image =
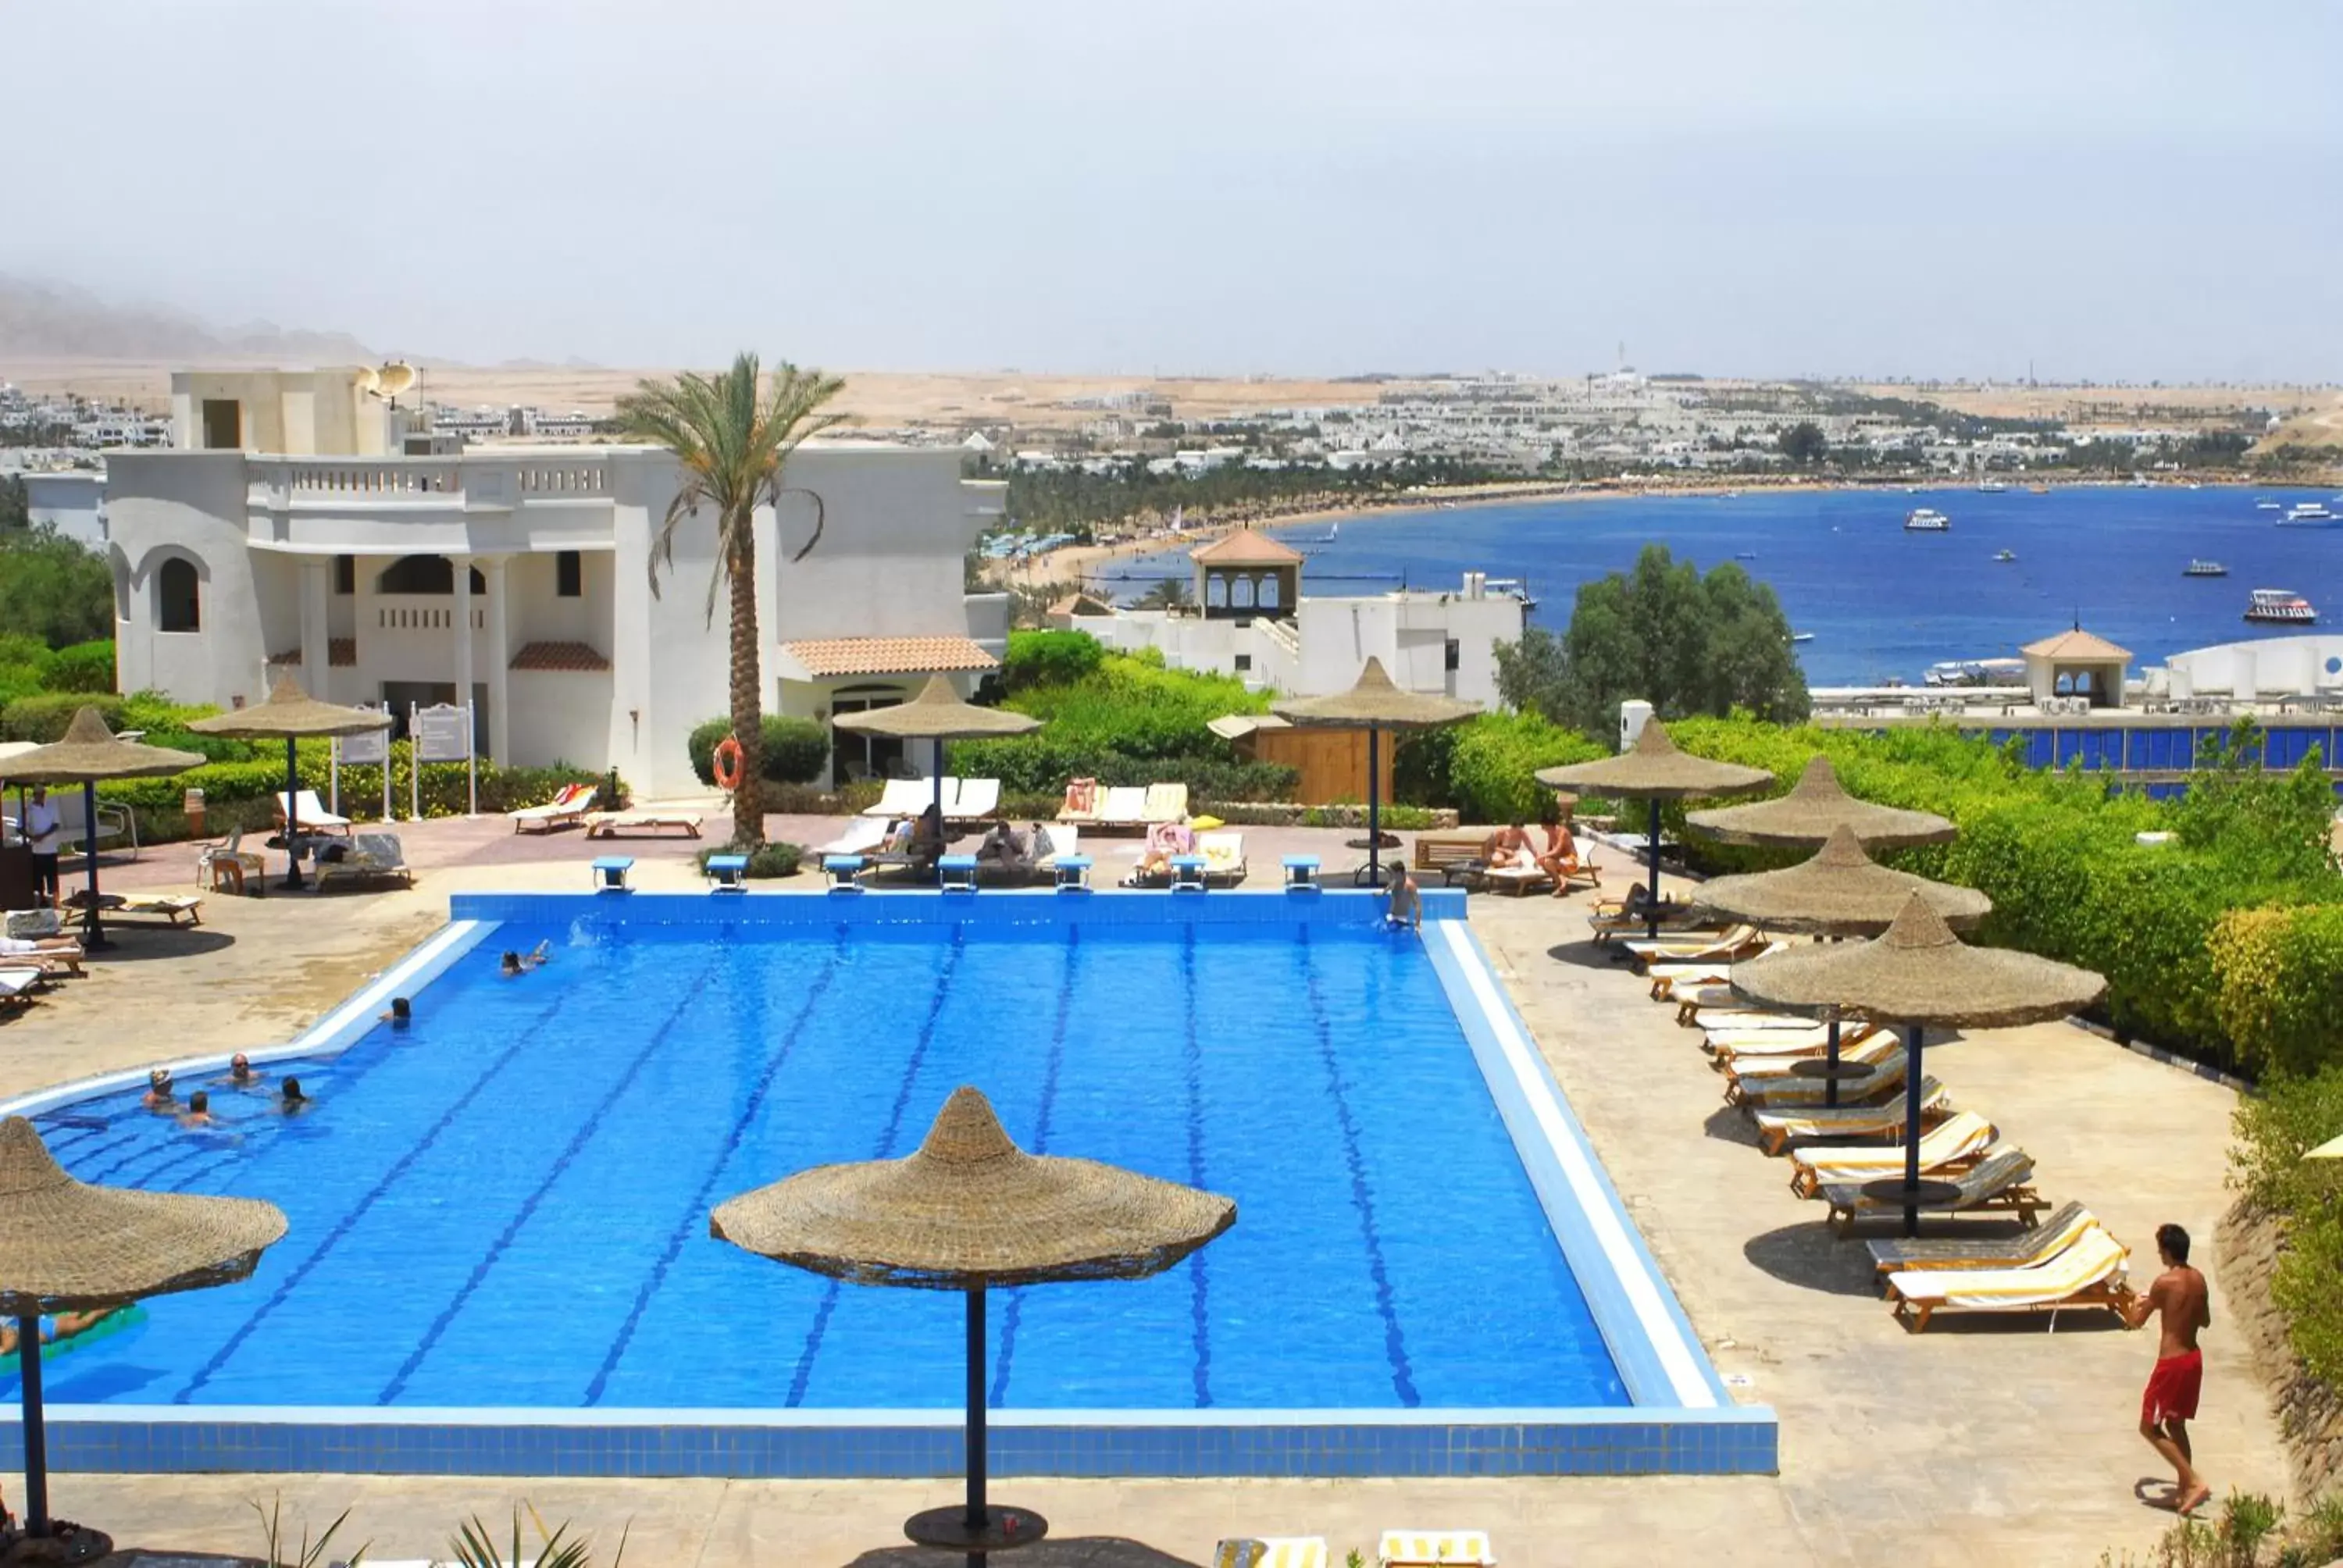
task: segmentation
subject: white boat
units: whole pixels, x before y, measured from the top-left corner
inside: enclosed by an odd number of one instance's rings
[[[2281,504],[2275,500],[2264,499],[2256,503],[2257,509],[2263,510],[2276,511],[2282,510]]]
[[[1524,579],[1499,578],[1489,578],[1484,580],[1483,587],[1486,593],[1493,597],[1510,597],[1518,600],[1525,610],[1535,609],[1537,602],[1529,590]]]
[[[2320,501],[2308,501],[2296,504],[2287,511],[2281,521],[2282,526],[2331,526],[2343,521],[2343,518]]]
[[[2306,625],[2316,623],[2318,617],[2314,608],[2299,595],[2284,588],[2258,588],[2251,591],[2249,605],[2242,618],[2250,623]]]
[[[1996,479],[1988,478],[1979,482],[1976,488],[1981,493],[2003,493],[2007,487],[2005,483]]]
[[[1996,563],[2009,563],[2016,561],[2017,558],[2013,549],[2004,548],[1996,553],[1993,558]]]
[[[1946,514],[1925,507],[1913,509],[1905,519],[1904,527],[1906,531],[1943,532],[1949,530],[1950,519]]]
[[[1807,642],[1813,640],[1815,634],[1810,631],[1793,631],[1790,637],[1791,643],[1796,644]]]
[[[2201,558],[2192,558],[2184,569],[2184,576],[2193,578],[2226,578],[2228,574],[2228,568],[2217,561]]]
[[[1924,675],[1925,684],[1933,687],[1979,687],[2019,684],[2025,678],[2025,661],[2020,658],[1941,661],[1930,666]]]

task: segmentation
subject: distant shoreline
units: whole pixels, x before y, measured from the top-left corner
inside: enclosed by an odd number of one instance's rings
[[[1760,476],[1735,482],[1705,479],[1693,482],[1538,481],[1423,489],[1332,508],[1315,502],[1285,508],[1273,502],[1245,510],[1242,517],[1185,527],[1177,533],[1061,548],[1028,561],[1005,567],[1002,581],[1024,587],[1069,582],[1087,585],[1099,568],[1115,561],[1197,548],[1242,528],[1264,528],[1322,522],[1335,523],[1388,513],[1484,507],[1533,500],[1568,502],[1657,497],[1714,497],[1751,492],[1786,494],[1850,489],[1874,491],[1975,489],[1975,483],[1917,485],[1903,479],[1775,480]],[[2247,488],[2325,488],[2318,483],[2256,483],[2237,475],[2180,475],[2160,481],[2157,487],[2189,484]],[[2127,478],[2025,481],[2007,487],[2015,492],[2042,482],[2049,488],[2132,488]]]

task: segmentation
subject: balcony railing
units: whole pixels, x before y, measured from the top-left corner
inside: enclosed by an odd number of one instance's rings
[[[251,457],[246,464],[252,505],[266,508],[308,504],[434,503],[459,508],[509,507],[532,501],[608,498],[612,493],[608,461],[600,456],[558,457],[533,454],[466,455],[455,457]]]

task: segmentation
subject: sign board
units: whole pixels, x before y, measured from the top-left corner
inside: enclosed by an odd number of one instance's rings
[[[390,729],[387,726],[379,730],[338,738],[336,743],[337,760],[346,765],[381,765],[387,761]]]
[[[439,705],[413,710],[412,727],[416,760],[422,762],[466,760],[471,757],[471,715],[468,706]]]

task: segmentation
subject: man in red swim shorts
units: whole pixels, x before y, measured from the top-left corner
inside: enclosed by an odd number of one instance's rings
[[[2160,1355],[2149,1377],[2142,1404],[2140,1432],[2177,1471],[2176,1511],[2187,1515],[2210,1499],[2211,1490],[2196,1471],[2186,1422],[2197,1415],[2204,1370],[2197,1332],[2210,1325],[2208,1290],[2204,1275],[2187,1263],[2191,1239],[2180,1225],[2167,1222],[2156,1233],[2163,1271],[2144,1296],[2134,1292],[2124,1297],[2119,1309],[2129,1328],[2141,1328],[2151,1315],[2160,1314]]]

